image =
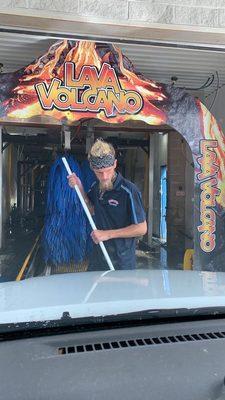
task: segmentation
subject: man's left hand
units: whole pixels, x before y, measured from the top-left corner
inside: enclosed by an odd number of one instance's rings
[[[91,234],[92,240],[93,240],[95,244],[97,244],[102,241],[106,241],[110,239],[110,231],[108,230],[94,230],[94,232],[93,230]]]

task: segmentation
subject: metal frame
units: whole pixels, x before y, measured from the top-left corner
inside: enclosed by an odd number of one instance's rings
[[[224,32],[215,33],[215,28],[213,33],[207,32],[211,37],[215,38],[215,43],[197,41],[197,37],[192,41],[178,41],[174,39],[169,40],[161,39],[146,39],[147,35],[143,35],[143,38],[126,38],[123,34],[123,38],[112,35],[109,36],[101,34],[100,36],[90,33],[85,33],[85,34],[70,32],[72,33],[49,30],[49,31],[41,29],[33,29],[26,27],[18,27],[4,26],[1,23],[1,19],[2,15],[0,13],[0,32],[20,34],[34,36],[38,36],[55,39],[88,40],[96,42],[100,42],[132,44],[136,44],[144,46],[151,46],[175,48],[186,49],[190,49],[202,51],[206,51],[225,52],[224,37]],[[114,29],[119,28],[116,33],[122,28],[126,29],[126,26],[121,27],[120,25],[108,25],[103,23],[101,25],[105,27],[106,30],[113,27]],[[187,35],[192,33],[200,37],[205,38],[205,32],[189,32],[187,29],[185,32]],[[149,27],[142,28],[140,25],[139,30],[151,31],[153,37],[156,31]],[[28,23],[32,18],[33,20],[44,19],[39,17],[23,16],[24,19],[26,17]],[[158,29],[159,36],[162,36],[162,32],[164,32],[164,36],[167,37],[165,29]],[[179,34],[180,30],[174,31],[168,28],[167,32],[176,32],[176,36]],[[16,17],[18,21],[21,16],[16,15],[10,17]],[[80,21],[77,23],[84,25],[86,24]],[[67,21],[68,23],[74,23],[74,21]],[[92,22],[88,24],[95,26]]]

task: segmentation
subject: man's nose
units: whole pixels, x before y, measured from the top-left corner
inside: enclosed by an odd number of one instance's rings
[[[107,173],[103,173],[103,180],[107,180],[108,178],[108,177]]]

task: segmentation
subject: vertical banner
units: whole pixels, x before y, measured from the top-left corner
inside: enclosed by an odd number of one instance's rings
[[[224,264],[225,248],[225,157],[225,136],[212,115],[203,104],[200,104],[200,111],[201,129],[202,137],[199,141],[199,157],[197,157],[196,176],[196,180],[195,184],[198,189],[198,193],[199,197],[197,199],[199,206],[196,213],[197,226],[198,234],[195,241],[200,246],[199,257],[201,262],[199,267],[213,271],[225,270]]]

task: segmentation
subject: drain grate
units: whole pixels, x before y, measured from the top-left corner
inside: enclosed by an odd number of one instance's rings
[[[74,353],[80,353],[98,351],[120,349],[130,347],[135,347],[156,345],[171,344],[182,342],[186,342],[206,340],[219,339],[225,338],[225,332],[211,332],[209,333],[203,333],[188,335],[182,335],[162,337],[145,338],[145,339],[140,338],[124,340],[120,341],[106,342],[89,344],[64,347],[58,347],[57,351],[59,355],[62,355]]]

